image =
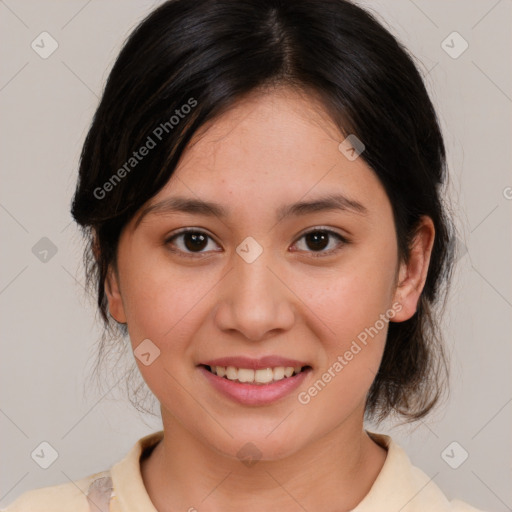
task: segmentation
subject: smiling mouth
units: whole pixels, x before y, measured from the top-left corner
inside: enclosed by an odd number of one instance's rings
[[[269,384],[293,377],[311,368],[310,366],[286,367],[283,366],[260,369],[239,368],[231,366],[216,366],[200,365],[215,375],[230,381],[249,384],[260,385]]]

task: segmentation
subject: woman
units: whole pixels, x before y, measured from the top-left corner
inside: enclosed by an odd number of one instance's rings
[[[418,71],[405,50],[369,13],[345,0],[173,0],[160,6],[133,32],[116,61],[84,145],[72,213],[89,243],[86,258],[88,282],[96,286],[98,305],[107,329],[117,327],[128,336],[142,377],[159,402],[164,430],[139,440],[127,456],[110,469],[75,482],[27,492],[6,510],[215,511],[219,510],[340,511],[476,511],[469,504],[449,500],[390,437],[365,430],[364,420],[381,420],[394,414],[409,422],[425,417],[443,395],[446,365],[435,309],[450,278],[453,253],[452,227],[440,200],[445,174],[445,148],[436,115]]]

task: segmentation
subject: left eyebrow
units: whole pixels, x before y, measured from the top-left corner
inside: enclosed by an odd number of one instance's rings
[[[367,208],[361,203],[355,200],[349,198],[341,194],[333,194],[327,196],[315,199],[311,201],[304,201],[295,203],[281,207],[277,210],[277,220],[280,221],[289,216],[299,216],[322,211],[346,211],[362,215],[366,215],[369,213]]]
[[[308,201],[302,201],[287,205],[282,206],[277,210],[276,217],[278,222],[289,216],[300,216],[323,211],[346,211],[361,215],[368,215],[368,210],[364,205],[357,201],[340,194],[334,194]],[[213,202],[184,197],[172,197],[147,206],[138,217],[135,223],[135,228],[139,225],[143,218],[150,214],[155,214],[176,213],[181,212],[212,217],[216,216],[222,219],[229,216],[229,212],[223,205]]]

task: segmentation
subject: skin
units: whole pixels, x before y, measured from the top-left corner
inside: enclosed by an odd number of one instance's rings
[[[382,358],[388,324],[306,406],[298,402],[297,394],[308,389],[350,346],[353,340],[395,304],[401,305],[392,321],[405,321],[414,314],[426,278],[435,231],[431,219],[425,216],[417,233],[408,263],[399,261],[392,207],[379,179],[360,157],[350,162],[337,147],[344,138],[315,98],[283,88],[252,94],[202,129],[184,154],[172,179],[149,203],[179,195],[222,203],[231,213],[225,218],[187,213],[156,213],[146,215],[138,225],[136,215],[121,233],[116,267],[105,281],[111,315],[119,322],[126,322],[134,350],[147,337],[160,349],[160,355],[147,367],[136,358],[142,376],[160,403],[165,437],[141,465],[143,481],[154,505],[160,512],[196,509],[201,511],[276,510],[340,511],[353,509],[369,491],[385,461],[387,452],[367,436],[363,424],[364,402]],[[262,356],[270,353],[305,361],[314,368],[297,391],[267,406],[245,406],[234,402],[214,390],[196,366],[204,360],[233,355]],[[337,191],[366,206],[366,215],[349,211],[321,211],[276,221],[276,211],[281,205],[322,197]],[[184,235],[166,244],[171,235],[183,227],[197,228],[211,237],[197,251]],[[254,238],[264,251],[253,263],[246,263],[235,250],[248,235]],[[345,245],[332,234],[322,247],[302,235],[313,228],[330,229],[349,239]],[[258,447],[262,458],[249,468],[235,454],[249,441]],[[333,249],[337,252],[319,258],[314,255]]]

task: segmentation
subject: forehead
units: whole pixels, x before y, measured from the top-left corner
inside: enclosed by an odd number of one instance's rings
[[[350,161],[338,148],[345,137],[336,126],[315,97],[284,89],[268,93],[250,95],[204,126],[194,136],[167,185],[147,204],[145,209],[170,197],[177,197],[214,202],[226,206],[225,210],[234,214],[259,215],[270,211],[283,213],[283,205],[339,194],[356,203],[366,205],[368,211],[379,209],[379,203],[387,199],[378,179],[361,157]]]
[[[281,88],[268,92],[256,92],[237,102],[228,111],[209,122],[199,129],[184,152],[174,175],[189,183],[194,182],[203,190],[221,185],[225,187],[236,186],[238,191],[249,186],[251,191],[278,186],[295,189],[295,193],[304,193],[307,186],[313,187],[319,179],[331,185],[338,183],[341,172],[347,176],[368,168],[362,159],[351,162],[340,152],[338,146],[345,137],[331,119],[318,99],[301,91]],[[335,165],[337,172],[329,172]]]
[[[207,160],[217,156],[244,161],[246,157],[251,157],[251,168],[257,167],[263,172],[272,172],[272,166],[266,169],[265,164],[276,166],[281,162],[291,163],[303,161],[306,156],[308,161],[318,158],[318,153],[329,146],[336,146],[344,138],[317,98],[304,92],[285,88],[280,88],[267,92],[254,92],[232,105],[229,110],[204,125],[195,135],[181,163],[184,168],[189,160]]]

